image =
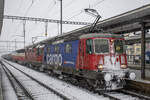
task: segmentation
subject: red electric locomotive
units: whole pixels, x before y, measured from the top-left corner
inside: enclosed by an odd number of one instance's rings
[[[39,45],[34,46],[36,45],[32,46],[30,46],[26,48],[25,52],[26,56],[25,60],[26,64],[30,67],[34,67],[36,69],[40,69],[41,65],[42,65],[43,57],[43,46]]]
[[[84,74],[82,75],[85,77],[92,80],[88,80],[89,84],[92,84],[92,86],[96,86],[96,89],[103,89],[101,88],[109,89],[114,90],[112,89],[117,89],[122,88],[125,84],[124,79],[127,78],[131,79],[135,79],[135,73],[129,73],[129,71],[127,67],[127,59],[124,46],[124,41],[123,37],[119,35],[107,34],[88,34],[80,36],[79,48],[78,51],[79,51],[77,61],[77,69],[82,70]]]
[[[25,54],[24,49],[19,49],[21,50],[18,50],[12,53],[12,59],[15,63],[16,62],[20,64],[24,64],[25,58]]]
[[[113,90],[122,88],[125,84],[125,80],[123,79],[135,79],[135,73],[130,73],[127,67],[127,59],[124,46],[124,40],[122,36],[118,35],[111,34],[105,33],[92,33],[91,34],[87,34],[74,38],[76,37],[70,37],[65,39],[59,38],[55,40],[48,42],[47,41],[47,46],[44,47],[44,60],[43,65],[45,69],[50,71],[61,76],[65,76],[65,79],[68,75],[67,81],[69,78],[72,81],[77,81],[74,83],[78,83],[93,89],[100,90],[105,90],[103,89],[109,90]]]

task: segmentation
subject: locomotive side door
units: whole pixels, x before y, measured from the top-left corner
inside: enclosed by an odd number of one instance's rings
[[[92,39],[87,39],[85,43],[85,50],[86,48],[85,53],[84,61],[85,65],[85,69],[90,69],[91,67],[90,63],[91,64],[92,57],[93,49],[92,45],[93,43]]]
[[[90,69],[90,64],[92,56],[92,51],[93,53],[92,46],[92,42],[93,44],[92,39],[82,39],[81,41],[80,39],[79,48],[79,58],[78,62],[79,60],[79,64],[78,68],[81,69]]]
[[[85,56],[85,40],[83,38],[81,41],[80,39],[79,48],[79,61],[78,59],[79,63],[78,61],[79,65],[78,68],[81,69],[83,69],[85,64],[84,62]]]

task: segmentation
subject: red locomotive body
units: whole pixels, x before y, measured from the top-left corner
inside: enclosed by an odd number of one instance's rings
[[[25,61],[27,62],[25,63],[29,65],[27,66],[38,68],[41,66],[43,59],[43,47],[37,46],[35,47],[30,47],[25,50],[26,57]]]
[[[119,69],[121,68],[126,69],[127,67],[127,60],[125,52],[123,45],[124,45],[124,39],[120,37],[113,38],[112,36],[104,35],[95,35],[95,38],[94,35],[88,35],[82,36],[80,40],[79,47],[78,52],[79,50],[77,64],[77,69],[84,69],[96,71],[100,69],[97,68],[102,67],[100,70],[104,70],[103,67],[107,69],[107,68],[111,66],[112,69],[118,68]],[[115,66],[115,68],[112,67]]]
[[[84,77],[97,80],[97,89],[99,88],[100,90],[101,86],[107,87],[107,89],[116,89],[121,88],[125,85],[124,80],[126,78],[135,79],[135,73],[129,73],[127,66],[127,58],[125,52],[124,44],[124,40],[122,36],[109,34],[87,34],[81,36],[80,39],[78,51],[77,63],[76,68],[84,73]],[[92,80],[88,80],[89,84],[91,84],[95,85],[95,83],[93,84]]]
[[[15,62],[22,64],[24,64],[25,58],[25,53],[23,49],[21,49],[17,51],[12,53],[12,60]]]

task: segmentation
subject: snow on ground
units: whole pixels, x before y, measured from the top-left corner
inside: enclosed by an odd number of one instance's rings
[[[53,93],[51,92],[47,89],[40,85],[39,84],[28,77],[26,76],[22,73],[9,65],[7,65],[13,74],[23,85],[27,90],[28,92],[29,90],[29,94],[30,92],[35,100],[49,100],[50,97],[52,100],[62,100],[62,99]]]
[[[3,91],[1,92],[3,92],[3,96],[4,98],[2,99],[7,100],[18,100],[14,90],[11,85],[10,82],[5,73],[2,69],[1,67],[2,77],[2,87]]]
[[[72,100],[109,100],[109,98],[103,96],[97,95],[99,94],[94,94],[90,92],[89,92],[86,90],[79,88],[67,83],[54,78],[49,76],[44,73],[41,73],[28,68],[18,64],[11,62],[10,63],[12,64],[16,67],[35,78],[47,85],[63,94],[68,97],[71,97]]]
[[[117,92],[112,92],[107,94],[110,95],[119,99],[120,100],[141,100],[137,97],[135,97],[121,93],[117,93],[119,92],[115,93]]]

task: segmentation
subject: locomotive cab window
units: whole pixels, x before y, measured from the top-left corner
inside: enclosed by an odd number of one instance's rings
[[[125,52],[124,48],[125,50],[124,45],[124,41],[122,40],[115,40],[114,43],[115,52],[118,53],[124,53]]]
[[[65,45],[65,53],[71,53],[72,51],[72,45],[68,43],[68,44]]]
[[[32,53],[32,49],[29,49],[29,52]]]
[[[34,53],[34,48],[32,48],[32,53]]]
[[[42,55],[43,53],[43,49],[41,48],[39,48],[39,55]]]
[[[37,54],[39,57],[40,53],[40,48],[37,48]]]
[[[92,50],[93,46],[93,40],[92,39],[88,39],[87,41],[86,39],[86,53],[88,54],[92,54],[93,52],[93,48]]]
[[[108,53],[109,51],[109,43],[107,39],[94,39],[94,47],[95,53],[99,53],[97,54],[102,53]]]

